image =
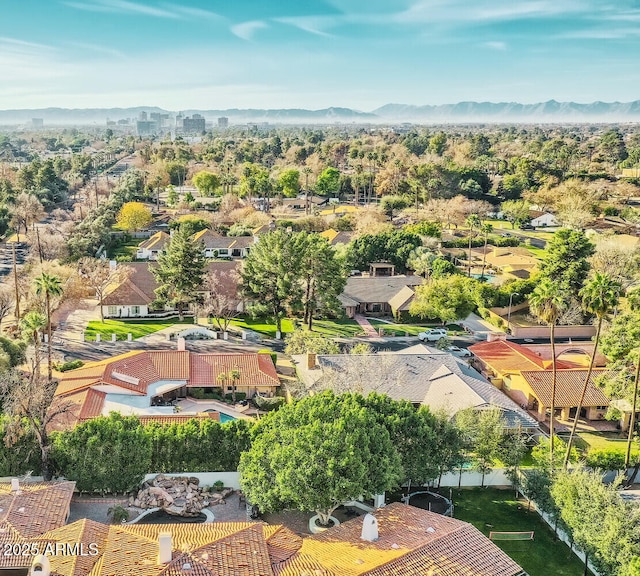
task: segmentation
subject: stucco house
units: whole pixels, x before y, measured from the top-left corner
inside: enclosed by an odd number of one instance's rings
[[[141,318],[167,315],[176,311],[168,305],[162,310],[154,309],[153,304],[156,299],[155,290],[158,286],[150,268],[155,265],[144,262],[127,262],[127,267],[131,268],[132,272],[122,283],[112,286],[101,302],[104,318]],[[207,265],[207,271],[225,273],[226,283],[223,287],[230,299],[236,303],[236,310],[241,311],[244,307],[238,291],[238,281],[236,273],[238,268],[238,263],[234,261],[214,261]]]
[[[193,242],[202,242],[205,248],[204,253],[205,257],[210,258],[245,258],[247,257],[251,247],[254,243],[254,239],[250,236],[223,236],[208,229],[204,229],[193,236]]]
[[[357,314],[375,315],[379,316],[390,315],[396,316],[403,312],[407,312],[415,294],[414,287],[423,283],[423,278],[419,276],[410,276],[399,275],[395,276],[352,276],[348,278],[344,289],[339,299],[347,317],[352,318]]]
[[[560,225],[559,221],[557,219],[552,213],[535,210],[529,210],[530,224],[535,227],[556,227]]]
[[[215,389],[221,394],[236,392],[251,397],[257,394],[272,397],[280,387],[280,382],[270,354],[244,353],[219,354],[207,353],[199,354],[188,351],[179,345],[178,350],[146,351],[133,351],[99,361],[88,363],[77,369],[54,374],[58,384],[55,396],[57,402],[65,402],[71,404],[71,410],[60,417],[57,427],[62,428],[114,411],[124,415],[136,415],[146,418],[196,417],[198,413],[181,412],[175,415],[174,407],[165,405],[170,400],[187,398],[193,389]],[[231,371],[237,371],[238,378],[234,381],[227,377]],[[215,413],[207,413],[206,417],[217,418]]]
[[[136,259],[141,260],[149,260],[153,261],[157,260],[159,254],[165,250],[166,246],[170,240],[170,235],[164,232],[160,231],[154,234],[139,244],[136,254]]]

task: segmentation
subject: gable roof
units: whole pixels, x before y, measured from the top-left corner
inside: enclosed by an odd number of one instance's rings
[[[218,375],[237,368],[240,373],[236,386],[240,387],[247,386],[279,386],[280,382],[270,354],[262,354],[248,353],[246,354],[191,354],[191,360],[188,387],[221,386],[217,379]]]
[[[54,527],[41,536],[39,542],[78,544],[86,551],[91,543],[97,546],[97,555],[72,555],[58,554],[50,556],[52,574],[59,576],[112,576],[119,574],[138,576],[412,576],[419,574],[436,574],[444,576],[515,576],[523,570],[493,543],[470,524],[400,503],[395,503],[374,511],[379,527],[379,539],[373,543],[360,539],[363,517],[351,520],[320,534],[302,538],[283,526],[244,522],[219,522],[200,524],[146,524],[104,525],[86,519],[64,526]],[[167,532],[171,534],[172,559],[168,564],[158,564],[158,536]]]
[[[551,360],[545,360],[541,355],[526,347],[510,341],[504,340],[498,340],[478,343],[473,345],[468,348],[474,356],[498,373],[529,370],[546,370],[551,364]],[[556,361],[557,368],[567,368],[572,367],[560,361]]]
[[[538,423],[507,396],[486,380],[478,373],[451,355],[440,353],[400,353],[387,354],[351,355],[317,355],[317,361],[322,369],[337,372],[347,386],[365,395],[371,392],[385,394],[395,400],[406,400],[414,404],[421,404],[436,409],[443,409],[452,416],[459,411],[468,408],[483,409],[494,407],[502,411],[507,427],[522,426],[526,428],[536,428]],[[363,361],[367,369],[361,369]],[[322,384],[322,374],[318,383]],[[375,380],[370,377],[375,373]]]
[[[139,249],[154,250],[158,251],[163,250],[166,245],[170,240],[170,235],[164,232],[160,231],[154,234],[139,244]]]
[[[155,291],[158,285],[151,271],[158,264],[145,262],[131,262],[126,265],[132,269],[131,274],[120,285],[116,286],[103,298],[102,305],[106,306],[139,305],[149,305],[157,299]],[[211,273],[218,271],[224,273],[237,271],[239,266],[238,262],[232,261],[215,261],[207,263],[207,271]],[[237,281],[229,282],[229,288],[237,297]]]
[[[582,369],[557,370],[555,407],[573,407],[578,405],[588,370]],[[544,371],[523,371],[522,375],[529,385],[542,405],[551,406],[552,379],[553,375],[551,370]],[[606,371],[595,369],[591,375],[584,400],[583,406],[608,406],[610,401],[596,385],[594,381]]]
[[[446,576],[517,576],[523,569],[473,526],[467,523],[403,504],[394,503],[374,511],[379,527],[379,538],[374,543],[360,539],[364,517],[353,519],[325,532],[305,538],[299,551],[283,564],[277,571],[278,576],[299,576],[303,574],[318,574],[322,576],[414,576],[418,574],[430,574]]]
[[[359,303],[377,303],[384,302],[388,303],[404,288],[408,286],[416,286],[422,284],[423,278],[416,276],[401,276],[359,277],[353,276],[348,278],[344,289],[342,295],[352,301]]]
[[[408,311],[411,303],[412,303],[415,297],[415,290],[410,286],[405,286],[387,302],[393,310],[398,311]]]

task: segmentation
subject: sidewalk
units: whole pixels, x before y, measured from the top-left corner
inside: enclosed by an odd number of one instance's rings
[[[488,333],[500,333],[504,334],[504,331],[491,324],[476,314],[472,313],[461,323],[468,327],[474,334],[485,335]]]
[[[366,337],[377,337],[378,333],[371,323],[362,315],[356,314],[354,317],[354,319],[364,331]]]

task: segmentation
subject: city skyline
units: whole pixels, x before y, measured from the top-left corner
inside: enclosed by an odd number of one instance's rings
[[[369,111],[390,102],[419,105],[477,101],[536,103],[553,99],[560,101],[633,101],[639,97],[640,74],[633,66],[640,42],[640,5],[630,0],[607,6],[592,2],[531,0],[515,4],[503,1],[414,1],[310,0],[306,3],[245,1],[233,3],[192,1],[181,3],[119,0],[28,0],[5,6],[0,29],[0,109],[156,106],[171,109],[280,108],[324,108],[334,106]]]

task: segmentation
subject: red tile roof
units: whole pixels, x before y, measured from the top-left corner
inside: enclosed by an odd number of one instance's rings
[[[191,354],[191,375],[188,385],[190,387],[217,387],[221,385],[217,380],[218,375],[237,368],[241,374],[236,386],[240,387],[267,386],[279,386],[280,383],[271,357],[267,354]]]
[[[499,340],[490,342],[482,342],[468,347],[472,354],[497,373],[527,370],[544,370],[550,365],[551,361],[544,360],[540,355],[526,347],[510,341]],[[556,363],[558,368],[571,367],[558,360]]]
[[[181,423],[186,422],[192,419],[201,420],[211,420],[220,421],[220,412],[201,412],[203,413],[191,414],[181,414],[155,415],[141,415],[137,417],[143,425],[155,423],[163,425],[170,425],[176,423]]]
[[[587,373],[585,369],[557,370],[555,407],[576,407],[579,402]],[[552,383],[553,375],[551,370],[545,371],[523,371],[522,375],[533,391],[541,404],[545,406],[551,406]],[[610,401],[594,382],[600,376],[606,371],[603,370],[594,370],[590,379],[583,405],[587,407],[596,406],[608,406]]]

